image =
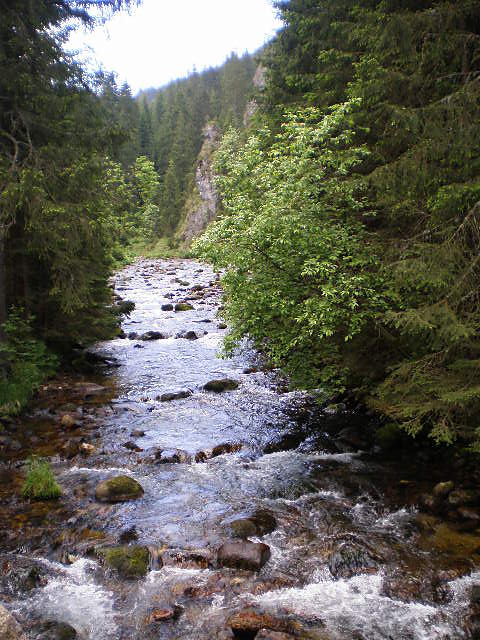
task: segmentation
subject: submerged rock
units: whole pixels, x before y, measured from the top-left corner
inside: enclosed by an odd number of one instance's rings
[[[255,543],[247,540],[245,541],[232,541],[224,543],[217,552],[217,561],[219,565],[232,568],[258,571],[264,566],[271,556],[270,547],[262,543]]]
[[[151,625],[153,624],[167,622],[171,620],[175,620],[179,618],[183,611],[182,606],[176,605],[167,605],[162,608],[155,608],[148,617],[147,624]]]
[[[230,391],[235,390],[239,387],[239,382],[235,380],[228,378],[218,379],[212,380],[208,382],[203,386],[204,390],[218,393],[226,391]]]
[[[173,311],[174,307],[173,308],[173,304],[169,303],[161,305],[161,310],[164,311]]]
[[[357,542],[343,542],[336,550],[332,552],[329,558],[328,565],[331,573],[334,578],[348,578],[363,573],[375,573],[377,570],[377,563],[368,550]]]
[[[40,636],[38,636],[38,640],[75,640],[78,636],[76,630],[68,624],[61,622],[47,620],[41,624],[40,628],[42,632]]]
[[[277,525],[275,517],[268,510],[256,510],[253,514],[243,518],[239,518],[231,522],[230,525],[231,530],[234,537],[243,538],[245,539],[252,536],[263,536],[274,531]]]
[[[122,578],[133,579],[144,577],[148,572],[149,560],[149,551],[147,547],[141,546],[123,546],[107,550],[105,557],[105,563],[107,567],[116,571]]]
[[[101,482],[97,485],[95,493],[97,500],[101,502],[113,503],[133,500],[141,497],[144,493],[142,486],[135,480],[128,476],[117,476]]]
[[[0,604],[0,640],[27,640],[25,635],[21,627],[15,619],[4,606]]]

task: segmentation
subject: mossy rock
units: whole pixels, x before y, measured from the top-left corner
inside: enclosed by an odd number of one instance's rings
[[[191,304],[187,303],[177,303],[175,306],[175,312],[189,311],[194,309],[194,308]]]
[[[128,476],[117,476],[101,482],[97,485],[95,494],[97,499],[101,502],[113,503],[133,500],[141,497],[144,493],[142,486],[135,480]]]
[[[149,561],[149,551],[147,547],[141,546],[123,546],[107,550],[105,556],[105,563],[107,567],[116,571],[122,577],[128,579],[136,579],[145,577],[148,571]]]
[[[226,378],[222,379],[212,380],[205,384],[203,388],[207,391],[210,391],[218,393],[235,390],[239,387],[239,382],[232,379]]]

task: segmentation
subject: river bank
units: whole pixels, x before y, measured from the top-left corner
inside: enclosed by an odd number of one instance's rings
[[[198,638],[316,638],[344,640],[458,638],[475,637],[480,536],[477,497],[471,489],[475,468],[461,458],[453,465],[394,443],[390,453],[371,450],[361,433],[367,419],[346,403],[322,409],[302,393],[289,391],[276,372],[263,370],[261,359],[247,347],[229,361],[217,357],[226,328],[217,316],[221,291],[211,267],[188,260],[140,260],[118,273],[115,282],[117,294],[137,306],[123,326],[125,336],[96,346],[90,359],[103,362],[103,371],[56,380],[43,387],[29,415],[6,425],[0,462],[1,601],[18,618],[29,638]],[[27,503],[19,497],[29,453],[49,457],[64,494],[57,502]],[[110,503],[99,498],[98,485],[122,475],[138,482],[144,492],[131,500]],[[210,384],[213,380],[224,380],[222,392]]]

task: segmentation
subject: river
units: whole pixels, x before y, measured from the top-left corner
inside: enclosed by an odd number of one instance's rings
[[[210,266],[187,260],[140,260],[116,274],[115,289],[122,298],[134,301],[136,308],[123,324],[125,337],[96,345],[92,352],[107,365],[100,371],[56,380],[44,387],[30,414],[11,426],[0,472],[0,532],[1,600],[23,625],[29,639],[66,638],[123,640],[138,638],[192,639],[233,638],[232,616],[247,609],[273,630],[258,637],[293,637],[332,640],[420,640],[466,638],[471,589],[480,579],[476,563],[480,546],[478,531],[459,531],[443,521],[419,517],[418,496],[443,478],[441,469],[421,468],[407,457],[394,462],[347,447],[340,449],[327,430],[338,421],[338,430],[361,419],[344,406],[331,408],[323,412],[303,393],[289,391],[277,372],[263,368],[261,358],[246,345],[231,360],[218,357],[226,330],[218,316],[221,293],[217,276]],[[32,452],[49,457],[64,496],[57,502],[27,503],[20,496],[27,454]],[[269,546],[270,558],[259,571],[219,566],[216,551],[238,531],[238,518],[247,519],[249,540]],[[104,565],[105,550],[123,543],[148,548],[148,574],[128,580]],[[139,499],[113,504],[100,503],[94,496],[97,483],[120,474],[136,479],[145,492]],[[202,388],[210,380],[227,378],[239,382],[238,388],[217,393]],[[192,310],[176,311],[164,307],[181,301],[191,304]],[[254,638],[256,630],[236,629],[236,637]],[[167,401],[163,394],[180,392],[185,396]],[[141,339],[152,330],[162,335],[150,340]]]

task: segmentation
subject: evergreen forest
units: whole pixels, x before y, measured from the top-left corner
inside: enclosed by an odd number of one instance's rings
[[[214,123],[222,136],[213,160],[220,203],[217,219],[189,251],[224,270],[224,316],[232,328],[224,347],[229,353],[246,337],[289,376],[291,387],[319,390],[321,397],[351,393],[395,429],[430,437],[434,442],[479,447],[480,367],[479,311],[480,279],[480,129],[478,123],[480,92],[480,3],[476,0],[280,0],[274,4],[285,26],[256,56],[232,54],[224,64],[133,96],[128,84],[118,87],[113,74],[87,71],[63,48],[72,24],[89,24],[132,3],[117,1],[14,0],[0,2],[0,287],[1,363],[0,405],[5,414],[22,410],[39,384],[91,343],[116,334],[123,307],[113,301],[108,279],[115,269],[158,242],[169,252],[183,251],[178,233],[192,192],[205,124]],[[260,64],[266,81],[255,88],[252,79]],[[245,120],[245,110],[254,98],[254,116]]]

